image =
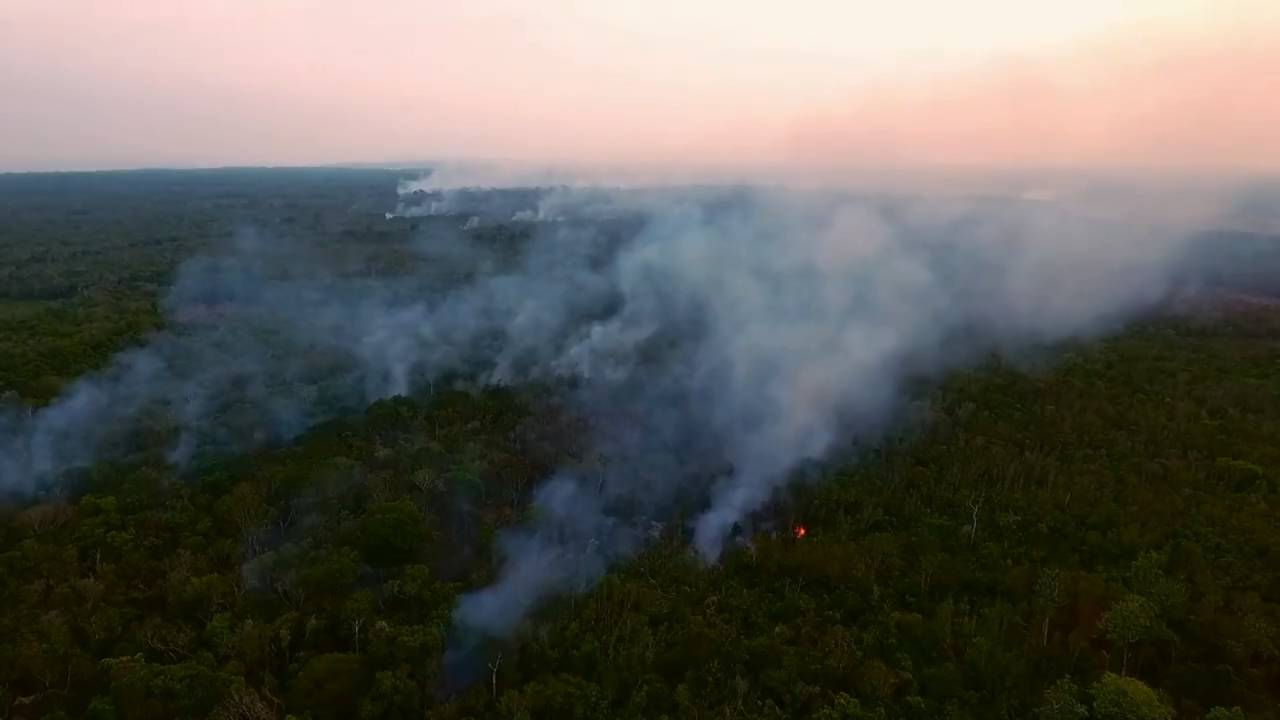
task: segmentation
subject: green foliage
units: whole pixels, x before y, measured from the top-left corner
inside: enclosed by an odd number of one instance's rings
[[[1159,696],[1154,690],[1139,680],[1107,673],[1090,688],[1093,704],[1094,717],[1098,720],[1169,720],[1174,717],[1174,712]]]
[[[355,418],[317,429],[293,446],[234,459],[183,482],[152,483],[154,466],[116,467],[80,500],[42,503],[6,512],[0,525],[0,570],[14,582],[0,585],[6,614],[0,615],[0,674],[14,691],[4,705],[37,709],[37,716],[70,708],[72,716],[92,712],[103,717],[183,717],[278,718],[282,709],[316,718],[391,713],[420,715],[438,682],[449,616],[462,582],[479,582],[490,554],[476,544],[475,528],[512,519],[510,482],[526,487],[551,470],[552,446],[539,446],[540,458],[529,458],[516,449],[528,445],[530,399],[497,390],[439,393],[428,403],[398,401],[396,422],[385,422],[386,407],[372,407],[372,419]],[[442,474],[477,442],[488,448],[484,478],[494,503],[453,512],[448,489],[416,486],[405,466]],[[351,670],[341,703],[313,707],[311,699],[339,673]],[[362,481],[329,483],[338,456]],[[438,439],[428,452],[418,450],[424,436]]]
[[[367,510],[360,521],[358,532],[360,548],[366,562],[377,567],[390,567],[405,564],[417,558],[429,536],[424,517],[411,500],[406,500],[378,504]]]
[[[185,718],[207,718],[224,697],[243,682],[240,678],[219,671],[211,665],[207,656],[172,664],[152,663],[135,656],[102,660],[102,667],[110,679],[110,685],[115,708],[120,718],[130,720],[155,720]],[[102,713],[108,707],[104,702],[96,705],[96,712]]]
[[[619,718],[704,717],[864,719],[1053,718],[1259,718],[1280,720],[1280,444],[1280,319],[1269,311],[1160,321],[1100,342],[1065,348],[1052,368],[1028,375],[999,362],[951,378],[917,398],[926,419],[823,466],[814,481],[778,495],[719,564],[707,566],[692,557],[682,536],[687,515],[669,517],[662,539],[581,596],[550,602],[520,633],[468,667],[446,669],[444,659],[457,596],[493,579],[495,531],[529,516],[528,491],[556,468],[581,459],[583,430],[548,388],[436,388],[428,397],[394,398],[315,428],[287,446],[197,464],[180,476],[161,461],[165,443],[90,469],[73,490],[0,510],[0,717],[181,718]],[[160,324],[157,299],[177,262],[244,221],[339,248],[347,241],[377,247],[368,272],[396,272],[406,261],[410,224],[381,220],[395,196],[391,175],[226,171],[189,177],[168,173],[0,181],[0,392],[37,404]],[[779,529],[803,521],[803,541]]]
[[[1102,627],[1108,638],[1122,647],[1124,654],[1124,660],[1122,664],[1122,675],[1126,672],[1129,647],[1135,643],[1160,637],[1164,629],[1151,602],[1137,595],[1128,595],[1103,615]]]
[[[871,711],[865,710],[857,700],[844,693],[839,693],[831,704],[819,710],[814,716],[814,720],[886,720],[885,710],[881,708]]]
[[[86,711],[85,716],[86,720],[116,720],[119,716],[114,704],[110,699],[103,697],[97,697],[91,701]]]
[[[297,583],[299,589],[304,593],[314,596],[333,598],[345,596],[360,575],[361,567],[358,553],[349,548],[336,548],[322,551],[309,556],[298,572]]]
[[[369,720],[415,720],[422,716],[423,704],[422,694],[416,681],[404,670],[378,672],[372,688],[361,703],[360,717]]]
[[[498,702],[499,713],[514,718],[560,718],[566,720],[605,720],[611,717],[608,707],[608,699],[602,690],[591,683],[573,675],[562,674],[543,677],[526,684],[518,690],[504,693]]]
[[[1089,709],[1080,699],[1080,689],[1069,679],[1062,679],[1052,685],[1045,691],[1043,700],[1036,715],[1039,720],[1082,720],[1089,716]]]
[[[383,170],[263,169],[229,169],[176,172],[158,171],[0,175],[0,357],[0,404],[7,390],[36,405],[52,399],[68,381],[105,364],[111,355],[163,324],[158,299],[180,261],[227,238],[240,227],[255,226],[280,237],[333,238],[380,247],[393,237],[407,241],[409,226],[384,222],[382,212],[396,203],[395,184],[403,173]]]

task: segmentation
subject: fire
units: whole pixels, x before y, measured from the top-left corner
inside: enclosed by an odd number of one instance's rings
[[[798,540],[804,538],[807,533],[805,526],[797,524],[793,529],[793,533],[794,537]]]

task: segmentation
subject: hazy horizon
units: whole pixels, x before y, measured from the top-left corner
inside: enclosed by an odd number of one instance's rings
[[[978,0],[960,6],[919,0],[893,4],[816,2],[783,8],[767,3],[593,3],[559,0],[532,6],[505,0],[448,5],[391,0],[352,7],[300,0],[200,2],[90,0],[74,8],[31,0],[0,0],[0,171],[364,164],[474,160],[678,168],[780,168],[792,173],[901,168],[1108,170],[1272,173],[1280,164],[1280,5],[1266,0],[1087,0],[1071,4]]]

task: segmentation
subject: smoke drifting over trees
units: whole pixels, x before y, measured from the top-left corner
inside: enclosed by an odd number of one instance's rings
[[[397,214],[442,216],[420,233],[412,260],[391,272],[362,272],[357,261],[247,232],[223,252],[185,262],[166,300],[171,326],[72,386],[53,404],[30,413],[13,410],[0,425],[0,488],[29,493],[122,447],[146,419],[159,417],[176,463],[202,452],[286,439],[332,414],[381,397],[427,391],[436,382],[562,382],[575,409],[589,420],[594,461],[563,468],[535,491],[536,520],[503,536],[505,568],[492,586],[464,597],[456,617],[467,633],[506,635],[542,597],[587,586],[613,563],[636,552],[675,510],[692,514],[693,546],[707,561],[717,559],[736,524],[745,523],[805,462],[822,458],[853,438],[874,436],[901,406],[904,384],[995,351],[1014,350],[1103,331],[1166,298],[1183,259],[1185,231],[1139,217],[1032,200],[889,197],[742,187],[574,188],[491,190],[453,188],[441,178],[405,187]]]

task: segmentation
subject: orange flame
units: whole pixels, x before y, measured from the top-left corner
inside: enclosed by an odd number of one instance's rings
[[[795,525],[793,529],[794,538],[798,540],[804,538],[807,533],[806,528],[802,525]]]

